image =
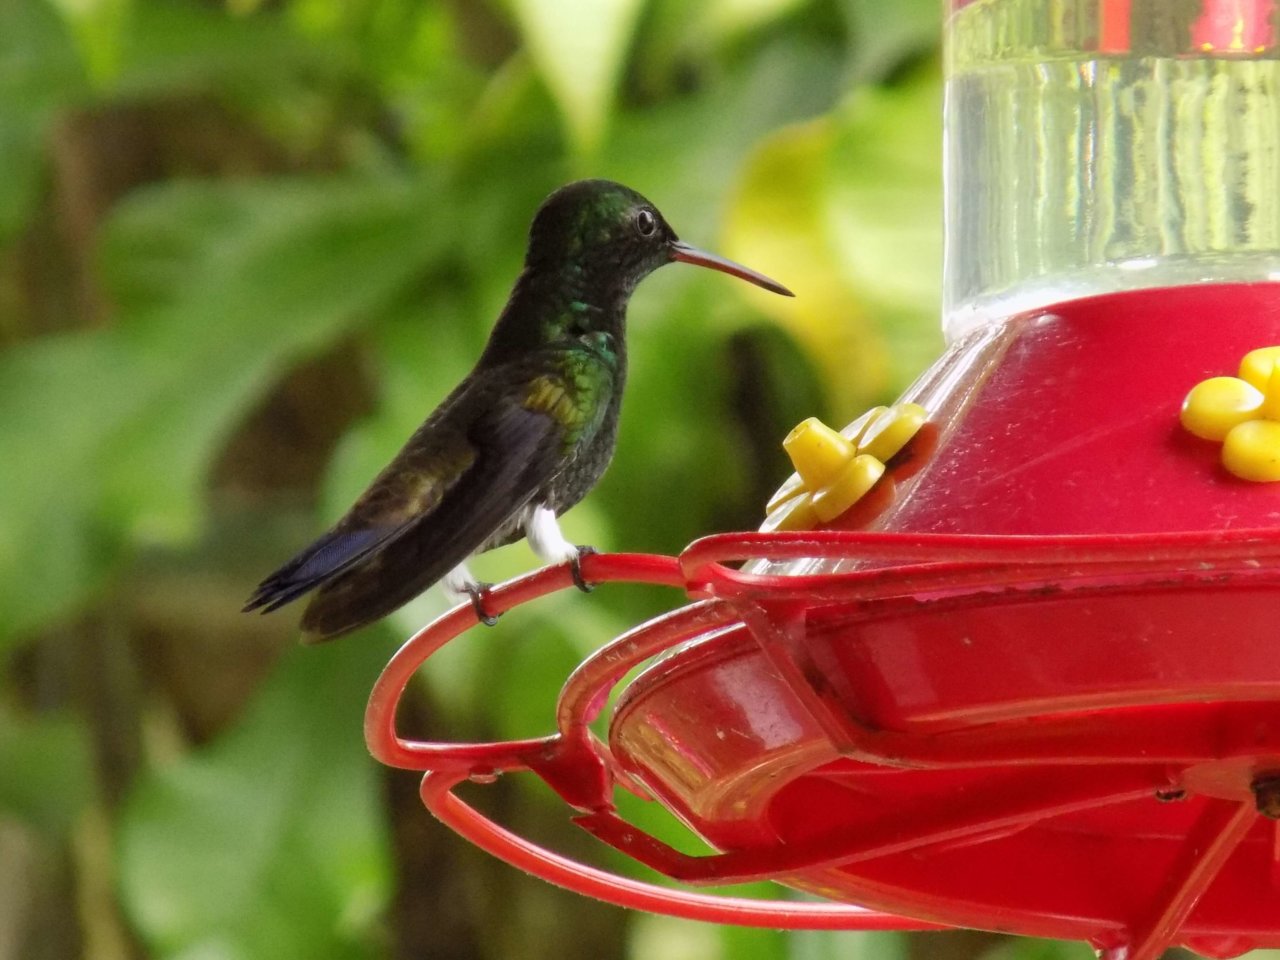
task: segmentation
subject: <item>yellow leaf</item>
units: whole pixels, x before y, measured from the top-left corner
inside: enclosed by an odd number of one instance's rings
[[[827,161],[833,142],[833,125],[829,117],[784,129],[767,140],[755,151],[731,206],[726,226],[725,247],[730,256],[768,272],[796,292],[795,300],[781,300],[747,290],[757,308],[783,326],[806,350],[817,366],[837,411],[848,414],[884,394],[886,362],[863,305],[844,275],[826,226]]]
[[[791,333],[810,355],[821,374],[836,413],[846,417],[899,391],[940,349],[941,214],[940,123],[937,76],[926,72],[902,87],[862,89],[828,116],[781,130],[760,145],[750,160],[729,209],[724,247],[730,255],[767,272],[796,292],[794,301],[755,295],[755,305]]]

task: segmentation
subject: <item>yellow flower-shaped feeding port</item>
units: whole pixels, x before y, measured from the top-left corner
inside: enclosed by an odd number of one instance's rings
[[[1214,377],[1196,384],[1184,399],[1180,421],[1188,431],[1204,439],[1222,443],[1221,459],[1225,469],[1241,479],[1258,482],[1280,482],[1280,347],[1272,346],[1251,351],[1241,362],[1237,377]]]
[[[927,412],[917,404],[905,403],[889,407],[875,407],[838,433],[815,418],[804,420],[782,442],[797,471],[768,502],[762,531],[806,530],[836,519],[873,488],[887,470],[885,464],[913,438],[927,419]]]

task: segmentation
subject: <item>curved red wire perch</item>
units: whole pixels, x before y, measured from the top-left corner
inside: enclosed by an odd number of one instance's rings
[[[629,669],[732,614],[724,605],[701,604],[678,612],[657,629],[636,630],[615,640],[582,665],[567,682],[557,713],[559,731],[547,736],[517,741],[473,744],[428,743],[400,738],[395,727],[396,707],[408,681],[425,660],[450,641],[479,622],[471,605],[459,605],[416,634],[397,652],[374,686],[366,713],[365,733],[370,752],[388,766],[427,771],[420,788],[425,805],[436,817],[466,839],[504,861],[546,881],[625,908],[713,922],[784,929],[898,930],[937,929],[939,925],[844,904],[767,901],[690,892],[626,878],[574,861],[512,834],[455,796],[453,789],[465,780],[488,781],[497,773],[532,769],[575,808],[600,813],[613,810],[612,789],[618,778],[604,745],[591,736],[586,726],[602,708],[610,689]],[[678,560],[667,556],[591,554],[582,560],[583,576],[593,583],[624,582],[685,587]],[[571,573],[567,565],[546,568],[495,587],[485,601],[492,612],[500,614],[552,592],[574,587]]]

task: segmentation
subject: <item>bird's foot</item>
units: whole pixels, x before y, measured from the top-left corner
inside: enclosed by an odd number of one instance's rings
[[[594,547],[575,545],[565,538],[559,527],[555,511],[544,505],[539,505],[530,512],[525,522],[525,532],[529,543],[535,554],[546,563],[569,563],[574,583],[582,592],[591,592],[595,586],[584,579],[581,569],[581,557],[598,552]]]
[[[469,600],[478,620],[486,626],[492,626],[496,624],[498,617],[489,613],[485,603],[493,584],[477,580],[465,562],[461,562],[446,574],[440,582],[446,596],[453,602],[461,602],[465,596]]]
[[[469,598],[473,609],[479,622],[487,626],[491,627],[497,624],[499,615],[490,614],[484,603],[493,584],[473,581],[462,586],[462,590]]]
[[[569,560],[570,568],[574,584],[580,590],[585,593],[589,593],[595,588],[595,584],[586,581],[582,575],[581,562],[582,557],[599,552],[594,547],[587,545],[581,545],[576,548],[574,556]]]

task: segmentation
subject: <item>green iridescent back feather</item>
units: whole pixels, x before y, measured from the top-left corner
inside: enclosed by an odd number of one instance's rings
[[[603,332],[579,339],[591,339],[591,344],[555,352],[548,361],[546,370],[527,384],[522,404],[529,410],[546,414],[554,420],[563,432],[561,445],[566,455],[571,454],[586,436],[594,434],[598,429],[613,395],[618,377],[618,358],[610,346],[613,337]]]

